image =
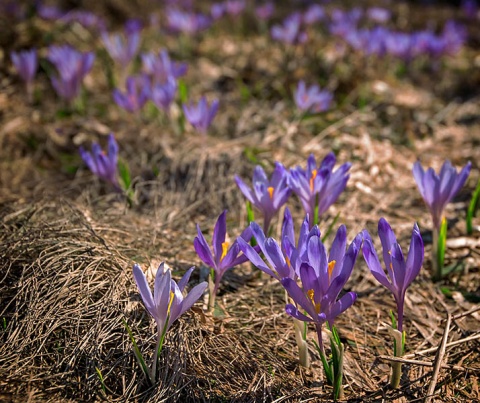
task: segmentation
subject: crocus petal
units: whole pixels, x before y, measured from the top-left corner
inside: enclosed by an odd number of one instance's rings
[[[182,292],[184,291],[185,287],[186,286],[195,267],[193,266],[182,276],[181,280],[178,283],[179,290]]]
[[[134,279],[136,283],[141,297],[146,308],[151,315],[155,318],[154,311],[155,313],[154,304],[152,293],[147,281],[146,277],[142,270],[138,264],[134,264],[133,269],[133,273]]]
[[[406,262],[406,266],[407,274],[405,280],[404,287],[407,288],[416,277],[419,273],[423,263],[424,255],[424,247],[422,238],[417,225],[415,222],[412,234],[408,255]]]
[[[170,297],[171,272],[168,268],[164,273],[164,263],[162,262],[158,268],[155,279],[154,290],[153,297],[156,310],[157,317],[163,322],[166,320],[167,310]]]
[[[393,286],[389,281],[381,265],[374,247],[370,236],[366,230],[363,230],[363,236],[364,238],[362,251],[363,255],[368,267],[372,274],[375,278],[379,282],[393,293],[395,292]]]
[[[415,161],[413,169],[412,172],[417,185],[421,195],[425,200],[424,178],[424,170],[419,161]]]
[[[284,213],[284,218],[282,226],[282,243],[285,237],[289,239],[290,242],[293,246],[295,243],[295,239],[294,230],[293,219],[291,215],[291,213],[288,207],[286,207]]]
[[[454,197],[463,186],[465,183],[470,173],[471,169],[471,162],[469,161],[461,171],[458,175],[452,190],[451,192],[450,199]]]
[[[225,241],[226,237],[226,216],[227,210],[224,210],[218,218],[214,228],[212,240],[214,255],[215,260],[218,265],[223,252],[223,246],[222,246]]]
[[[285,278],[281,280],[282,284],[287,291],[292,300],[299,305],[314,319],[317,317],[317,313],[313,304],[305,295],[304,293],[292,278]]]
[[[235,181],[240,190],[250,203],[255,204],[255,200],[252,192],[246,183],[240,179],[236,174],[235,176]]]
[[[388,269],[390,266],[391,260],[389,252],[391,251],[393,244],[397,243],[395,235],[391,227],[387,221],[383,217],[379,219],[378,228],[378,235],[381,241],[383,252],[384,263]]]
[[[335,303],[330,311],[326,316],[329,323],[332,327],[335,319],[338,316],[350,307],[351,307],[356,300],[357,294],[353,292],[347,292],[341,299]]]
[[[272,266],[277,272],[281,278],[286,277],[290,277],[290,270],[287,265],[286,261],[278,244],[273,238],[268,238],[265,243],[265,252],[266,250],[265,256]]]
[[[347,240],[347,233],[345,225],[341,225],[338,229],[334,240],[330,249],[328,260],[330,262],[335,261],[336,263],[334,270],[336,272],[338,267],[341,267],[345,253]],[[332,277],[335,275],[332,271]]]
[[[203,295],[208,286],[208,282],[202,282],[194,287],[183,300],[179,311],[175,313],[175,318],[168,323],[171,323],[192,307],[195,302]]]
[[[306,316],[298,310],[295,306],[291,304],[287,304],[285,308],[285,312],[289,315],[298,320],[306,322],[313,322],[313,319],[310,318]]]
[[[194,247],[197,254],[203,262],[207,265],[212,268],[216,267],[215,261],[214,261],[212,253],[197,223],[197,236],[194,240]]]
[[[393,284],[397,291],[401,292],[407,288],[404,286],[406,274],[406,267],[404,259],[403,253],[399,244],[396,243],[392,245],[391,254],[391,258],[393,277]]]
[[[237,240],[239,247],[251,263],[256,267],[263,271],[269,275],[278,279],[278,275],[271,270],[264,262],[256,251],[246,241],[241,238],[237,238]]]

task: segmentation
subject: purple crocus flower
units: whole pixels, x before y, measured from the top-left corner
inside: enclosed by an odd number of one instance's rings
[[[249,188],[241,178],[236,175],[235,180],[238,186],[244,195],[250,202],[254,206],[261,211],[264,217],[264,230],[267,234],[272,219],[278,211],[287,201],[291,193],[291,189],[287,186],[288,173],[281,163],[276,162],[274,171],[270,181],[261,166],[256,166],[253,175],[252,185],[253,190]]]
[[[129,20],[125,25],[124,33],[120,34],[114,34],[110,35],[105,30],[101,34],[101,38],[103,43],[111,58],[123,68],[126,69],[132,60],[136,55],[138,51],[140,43],[140,33],[142,28],[140,22],[137,20]]]
[[[58,46],[49,46],[48,60],[55,65],[59,75],[51,78],[52,84],[58,96],[64,99],[68,102],[72,102],[78,95],[80,91],[82,82],[84,78],[92,68],[95,56],[93,52],[82,53],[68,45]]]
[[[393,293],[397,306],[398,321],[397,322],[397,330],[403,332],[403,320],[404,302],[406,290],[419,273],[423,263],[424,255],[424,248],[422,238],[416,223],[414,224],[407,259],[405,260],[402,250],[396,239],[394,232],[386,220],[381,218],[378,224],[378,234],[382,244],[383,254],[383,258],[387,275],[381,265],[369,234],[365,229],[363,232],[363,254],[368,267],[373,275],[379,282]]]
[[[183,105],[183,109],[186,118],[194,128],[205,136],[218,110],[219,105],[219,101],[217,100],[212,101],[210,107],[206,99],[203,95],[197,105],[191,103],[188,105]]]
[[[165,269],[163,261],[156,272],[153,296],[145,275],[138,264],[133,265],[133,276],[146,309],[154,319],[157,325],[157,344],[155,350],[150,376],[152,383],[154,383],[156,375],[156,368],[158,353],[160,349],[167,331],[176,320],[184,313],[191,308],[196,301],[201,297],[207,287],[206,281],[195,286],[184,298],[183,293],[194,267],[189,269],[177,284],[171,277],[170,269]]]
[[[213,269],[215,273],[214,286],[212,290],[213,296],[210,298],[215,298],[221,280],[226,271],[234,267],[247,261],[247,257],[241,253],[237,240],[230,244],[227,239],[226,217],[227,209],[220,214],[214,227],[212,239],[213,253],[197,223],[197,235],[194,240],[194,247],[196,252],[199,257],[205,264]],[[248,242],[253,234],[249,226],[240,234],[240,238]],[[211,304],[213,307],[213,300]]]
[[[33,94],[33,80],[37,70],[38,66],[37,50],[35,49],[28,50],[17,52],[11,52],[11,58],[12,62],[20,77],[25,83],[26,88],[28,97],[31,102]]]
[[[307,247],[299,269],[299,277],[301,281],[301,288],[293,278],[283,278],[281,281],[292,300],[298,305],[286,304],[286,313],[300,321],[311,322],[315,324],[319,338],[319,345],[321,345],[321,326],[326,322],[333,326],[336,317],[350,307],[356,301],[356,295],[353,291],[347,293],[338,300],[339,294],[350,276],[362,243],[362,235],[358,234],[349,246],[347,251],[345,251],[347,241],[346,228],[343,224],[338,230],[328,256],[319,234],[309,237]],[[307,313],[300,312],[299,307]]]
[[[172,61],[167,51],[164,49],[157,55],[153,53],[146,53],[141,55],[143,69],[145,73],[152,77],[155,83],[165,83],[171,77],[175,79],[185,75],[188,67],[186,63],[176,62]]]
[[[221,18],[225,15],[226,11],[226,8],[225,3],[222,2],[218,3],[213,3],[210,9],[210,13],[213,19],[216,20],[220,19]]]
[[[81,25],[86,28],[95,28],[100,30],[104,30],[106,25],[103,19],[97,15],[91,12],[83,10],[72,10],[65,14],[60,20],[62,23],[67,24],[73,22],[77,22]]]
[[[108,143],[107,154],[103,151],[98,143],[94,143],[92,146],[92,152],[85,151],[82,146],[79,150],[81,157],[92,173],[101,179],[112,184],[116,190],[121,190],[121,189],[118,179],[118,154],[119,148],[116,142],[113,134],[110,134],[108,138]]]
[[[113,99],[119,106],[131,113],[135,113],[142,109],[145,104],[149,99],[151,95],[150,86],[150,80],[145,76],[142,75],[138,76],[131,76],[126,79],[126,92],[124,93],[118,89],[113,90]]]
[[[366,15],[369,19],[375,22],[380,23],[384,23],[390,20],[391,16],[391,11],[385,8],[381,7],[372,7],[367,10]]]
[[[309,217],[313,219],[313,224],[317,223],[320,216],[325,213],[329,206],[336,201],[346,186],[349,176],[350,163],[342,164],[336,171],[332,171],[336,161],[335,153],[331,152],[326,156],[317,168],[315,157],[312,154],[308,157],[306,171],[299,166],[290,170],[289,185],[293,191],[299,197],[304,208]],[[315,210],[318,205],[318,211]]]
[[[299,13],[294,13],[288,17],[284,20],[282,25],[276,25],[272,27],[271,31],[271,35],[273,39],[283,42],[290,45],[305,43],[308,38],[306,32],[301,31],[302,19],[302,15]]]
[[[261,20],[265,21],[271,18],[273,15],[275,11],[275,6],[273,2],[269,1],[255,8],[255,15]]]
[[[167,20],[167,24],[170,30],[174,32],[180,32],[192,35],[204,30],[208,28],[211,24],[211,19],[207,16],[203,14],[197,13],[185,12],[175,8],[168,8],[166,11]]]
[[[226,13],[232,16],[237,16],[243,12],[245,8],[245,0],[227,0],[224,2],[225,6]]]
[[[297,106],[300,110],[305,112],[310,111],[310,112],[319,113],[328,110],[330,106],[333,99],[333,95],[327,90],[321,90],[317,85],[313,85],[308,88],[306,87],[305,83],[302,79],[298,84],[297,88],[294,94],[294,99]]]
[[[459,191],[465,183],[469,175],[471,168],[471,164],[469,161],[458,174],[448,159],[442,166],[438,175],[431,167],[425,172],[419,161],[414,164],[413,171],[413,175],[421,194],[431,213],[434,227],[437,231],[440,229],[443,213],[445,207]]]
[[[310,25],[322,20],[325,19],[326,15],[324,7],[321,6],[317,4],[313,4],[304,12],[303,17],[303,22],[308,25]]]
[[[164,112],[168,113],[171,105],[175,98],[177,89],[177,83],[174,78],[170,77],[164,84],[158,83],[152,87],[150,96],[152,101],[158,108],[163,110]]]

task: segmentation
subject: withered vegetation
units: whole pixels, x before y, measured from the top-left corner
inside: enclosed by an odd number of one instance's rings
[[[335,44],[318,34],[316,48],[297,49],[288,61],[281,45],[268,43],[265,34],[230,32],[222,27],[219,35],[206,35],[198,44],[197,55],[187,55],[192,98],[206,91],[221,98],[221,112],[206,143],[189,130],[179,135],[169,123],[127,116],[113,104],[102,67],[98,63],[86,83],[89,102],[84,113],[57,118],[58,103],[44,73],[36,81],[42,101],[29,106],[12,69],[1,67],[0,113],[0,402],[182,401],[285,402],[331,401],[331,390],[324,382],[318,354],[312,347],[313,364],[309,370],[299,367],[291,319],[284,313],[285,295],[279,284],[244,265],[224,275],[215,316],[204,313],[200,302],[169,330],[161,359],[159,384],[149,389],[132,351],[132,345],[122,321],[128,322],[148,362],[155,346],[155,325],[143,307],[132,277],[132,264],[137,261],[151,277],[161,261],[167,261],[177,279],[192,265],[202,266],[192,247],[197,222],[209,237],[217,216],[227,207],[229,234],[233,240],[246,225],[243,198],[233,180],[235,173],[249,181],[256,163],[271,172],[274,160],[290,167],[303,163],[312,151],[319,159],[333,149],[339,162],[353,162],[348,188],[321,222],[323,232],[339,212],[351,239],[365,227],[375,235],[378,218],[386,217],[396,232],[405,253],[413,223],[417,220],[426,244],[425,266],[406,296],[407,350],[401,387],[395,391],[388,388],[389,360],[392,355],[392,340],[387,330],[389,310],[395,307],[392,296],[374,281],[360,255],[347,288],[360,296],[353,307],[338,318],[339,333],[345,345],[345,397],[349,402],[422,401],[432,389],[434,402],[479,402],[480,340],[480,222],[477,216],[473,236],[465,235],[465,210],[479,176],[480,146],[480,97],[471,90],[478,87],[478,29],[470,26],[472,39],[457,57],[446,58],[440,72],[420,66],[399,79],[382,61],[370,62],[357,54],[335,55]],[[431,221],[410,172],[417,157],[426,166],[438,167],[448,157],[457,167],[469,160],[473,163],[471,178],[446,212],[449,222],[446,265],[456,267],[442,283],[432,283],[429,263]],[[134,179],[135,203],[131,208],[123,197],[93,178],[77,156],[78,145],[100,140],[113,130],[121,147],[120,156],[130,163]],[[300,79],[314,80],[320,76],[336,93],[341,105],[324,115],[299,122],[292,119],[291,88]],[[32,29],[21,24],[11,27],[18,38],[17,48],[38,45],[38,37],[52,29],[46,22],[35,21]],[[84,44],[85,37],[100,47],[81,27],[53,33],[74,44]],[[135,12],[125,1],[104,2],[125,18]],[[298,226],[302,218],[301,205],[294,197],[289,203]],[[399,5],[395,12],[415,16],[415,6]],[[252,87],[250,98],[244,100],[239,93],[243,85]],[[204,274],[196,269],[190,282],[197,283]],[[146,31],[145,47],[155,40]],[[174,49],[172,37],[161,44]],[[146,20],[147,6],[138,2]],[[431,18],[445,18],[440,11]],[[275,235],[282,223],[276,221]]]

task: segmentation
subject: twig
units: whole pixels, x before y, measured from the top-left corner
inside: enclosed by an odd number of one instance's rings
[[[428,367],[432,367],[434,362],[415,360],[405,359],[401,357],[394,357],[383,355],[381,355],[377,358],[384,360],[403,363],[407,364],[423,366]],[[464,367],[455,365],[443,364],[442,363],[441,367],[447,369],[461,371],[467,371],[480,372],[480,369],[476,368]]]
[[[456,320],[469,315],[478,311],[480,311],[480,306],[478,306],[473,308],[468,311],[454,315],[453,317],[452,315],[452,320]],[[446,320],[445,318],[444,320]]]
[[[452,347],[459,344],[465,343],[469,341],[475,340],[480,338],[480,333],[478,333],[471,336],[451,342],[446,345],[446,347]],[[438,347],[433,347],[428,349],[413,353],[408,354],[403,356],[403,358],[411,358],[428,353],[437,351]]]
[[[443,358],[445,354],[448,336],[449,331],[452,317],[448,311],[447,313],[447,319],[443,336],[441,342],[440,347],[437,351],[434,362],[434,368],[431,381],[427,392],[427,396],[425,398],[424,403],[430,403],[432,400],[437,382],[440,369],[442,365]]]

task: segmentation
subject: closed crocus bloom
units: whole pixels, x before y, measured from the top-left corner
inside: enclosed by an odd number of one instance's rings
[[[413,170],[413,174],[419,190],[431,213],[434,226],[438,231],[440,227],[444,211],[446,204],[450,202],[464,185],[469,175],[471,168],[471,164],[469,161],[458,174],[448,159],[442,166],[437,176],[433,168],[429,168],[425,171],[418,160],[414,165]]]
[[[28,84],[32,82],[38,67],[38,62],[37,53],[36,49],[27,50],[18,52],[11,52],[11,59],[18,73],[22,80]]]
[[[116,104],[130,113],[135,113],[141,110],[150,97],[151,96],[150,85],[150,80],[145,75],[131,76],[126,79],[126,91],[124,92],[118,89],[113,90],[113,98]]]
[[[365,229],[363,232],[364,241],[362,250],[366,262],[373,276],[384,286],[391,291],[395,299],[397,306],[398,322],[398,329],[401,333],[403,329],[403,318],[405,294],[407,289],[419,273],[423,263],[424,255],[424,250],[423,241],[417,225],[415,222],[412,232],[409,251],[406,259],[405,259],[401,248],[397,241],[394,233],[388,222],[384,218],[380,218],[378,225],[378,233],[382,246],[385,269],[381,265],[369,233]]]
[[[218,110],[219,105],[219,101],[217,100],[212,101],[211,105],[209,105],[205,97],[201,97],[200,101],[196,104],[191,103],[188,105],[183,105],[183,109],[186,118],[192,126],[202,134],[206,135],[207,132]]]
[[[279,210],[287,201],[291,193],[291,189],[288,186],[288,173],[284,166],[280,163],[276,161],[274,171],[270,180],[261,166],[256,166],[253,174],[252,185],[253,190],[249,188],[240,177],[235,176],[235,180],[238,186],[248,201],[260,211],[261,211],[264,217],[264,230],[267,234],[272,219]]]
[[[47,58],[50,62],[54,64],[58,72],[58,76],[51,77],[52,84],[58,96],[62,98],[68,102],[72,102],[79,94],[83,80],[91,69],[95,58],[93,52],[81,53],[67,44],[62,46],[50,46]]]
[[[110,56],[115,62],[125,68],[133,59],[136,55],[139,48],[141,35],[140,35],[142,27],[138,20],[129,20],[125,25],[124,33],[109,35],[105,30],[100,34],[104,45]]]

